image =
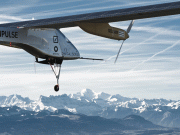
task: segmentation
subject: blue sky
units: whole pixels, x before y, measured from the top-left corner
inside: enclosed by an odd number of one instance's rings
[[[179,57],[180,45],[180,15],[170,16],[137,20],[136,20],[131,32],[130,37],[124,44],[121,54],[116,64],[114,64],[115,57],[118,51],[121,42],[91,35],[84,32],[78,27],[62,29],[61,30],[77,48],[83,57],[102,58],[107,59],[107,62],[79,60],[73,61],[64,61],[62,67],[60,82],[60,93],[55,93],[53,88],[56,83],[56,80],[53,73],[49,65],[34,64],[34,57],[22,50],[0,46],[0,96],[4,95],[19,94],[23,96],[27,96],[33,99],[37,99],[41,95],[50,96],[48,95],[68,94],[78,92],[85,88],[91,89],[97,92],[106,92],[112,94],[118,94],[129,97],[146,98],[162,98],[179,100],[180,90],[180,61]],[[117,0],[69,0],[65,1],[59,0],[58,1],[52,0],[51,1],[45,0],[7,0],[0,2],[0,23],[4,23],[22,21],[32,19],[39,19],[86,13],[132,7],[148,5],[169,2],[174,2],[178,0],[150,0],[131,0],[127,1]],[[118,27],[126,30],[130,22],[130,21],[111,23],[112,26]],[[34,67],[36,67],[36,75],[35,72]]]

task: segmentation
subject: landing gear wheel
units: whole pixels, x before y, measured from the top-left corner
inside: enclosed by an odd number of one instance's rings
[[[57,93],[59,90],[59,85],[55,85],[54,88],[54,89]]]
[[[49,63],[52,69],[52,70],[54,73],[57,80],[57,85],[54,86],[54,89],[57,93],[59,90],[59,79],[60,75],[61,65],[63,60],[59,60],[58,63],[54,63],[50,62]],[[55,59],[55,61],[56,61],[56,60]]]

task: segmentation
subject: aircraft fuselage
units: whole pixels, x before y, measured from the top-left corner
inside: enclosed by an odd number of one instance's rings
[[[81,58],[80,57],[79,51],[76,48],[66,37],[60,30],[54,29],[43,29],[37,28],[33,29],[33,28],[28,29],[20,28],[8,28],[0,27],[0,44],[3,45],[11,47],[19,48],[23,49],[34,56],[38,58],[61,58],[64,60],[68,60]]]

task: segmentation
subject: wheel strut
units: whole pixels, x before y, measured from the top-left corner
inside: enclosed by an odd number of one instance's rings
[[[59,64],[55,63],[53,64],[55,65],[51,65],[51,63],[49,63],[52,69],[52,70],[54,73],[57,80],[57,85],[54,86],[54,89],[57,93],[59,90],[59,79],[60,75],[61,65],[62,63]]]

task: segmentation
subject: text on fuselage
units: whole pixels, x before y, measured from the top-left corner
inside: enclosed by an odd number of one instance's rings
[[[0,37],[6,37],[9,38],[7,37],[12,38],[18,38],[18,32],[10,31],[0,31]]]

